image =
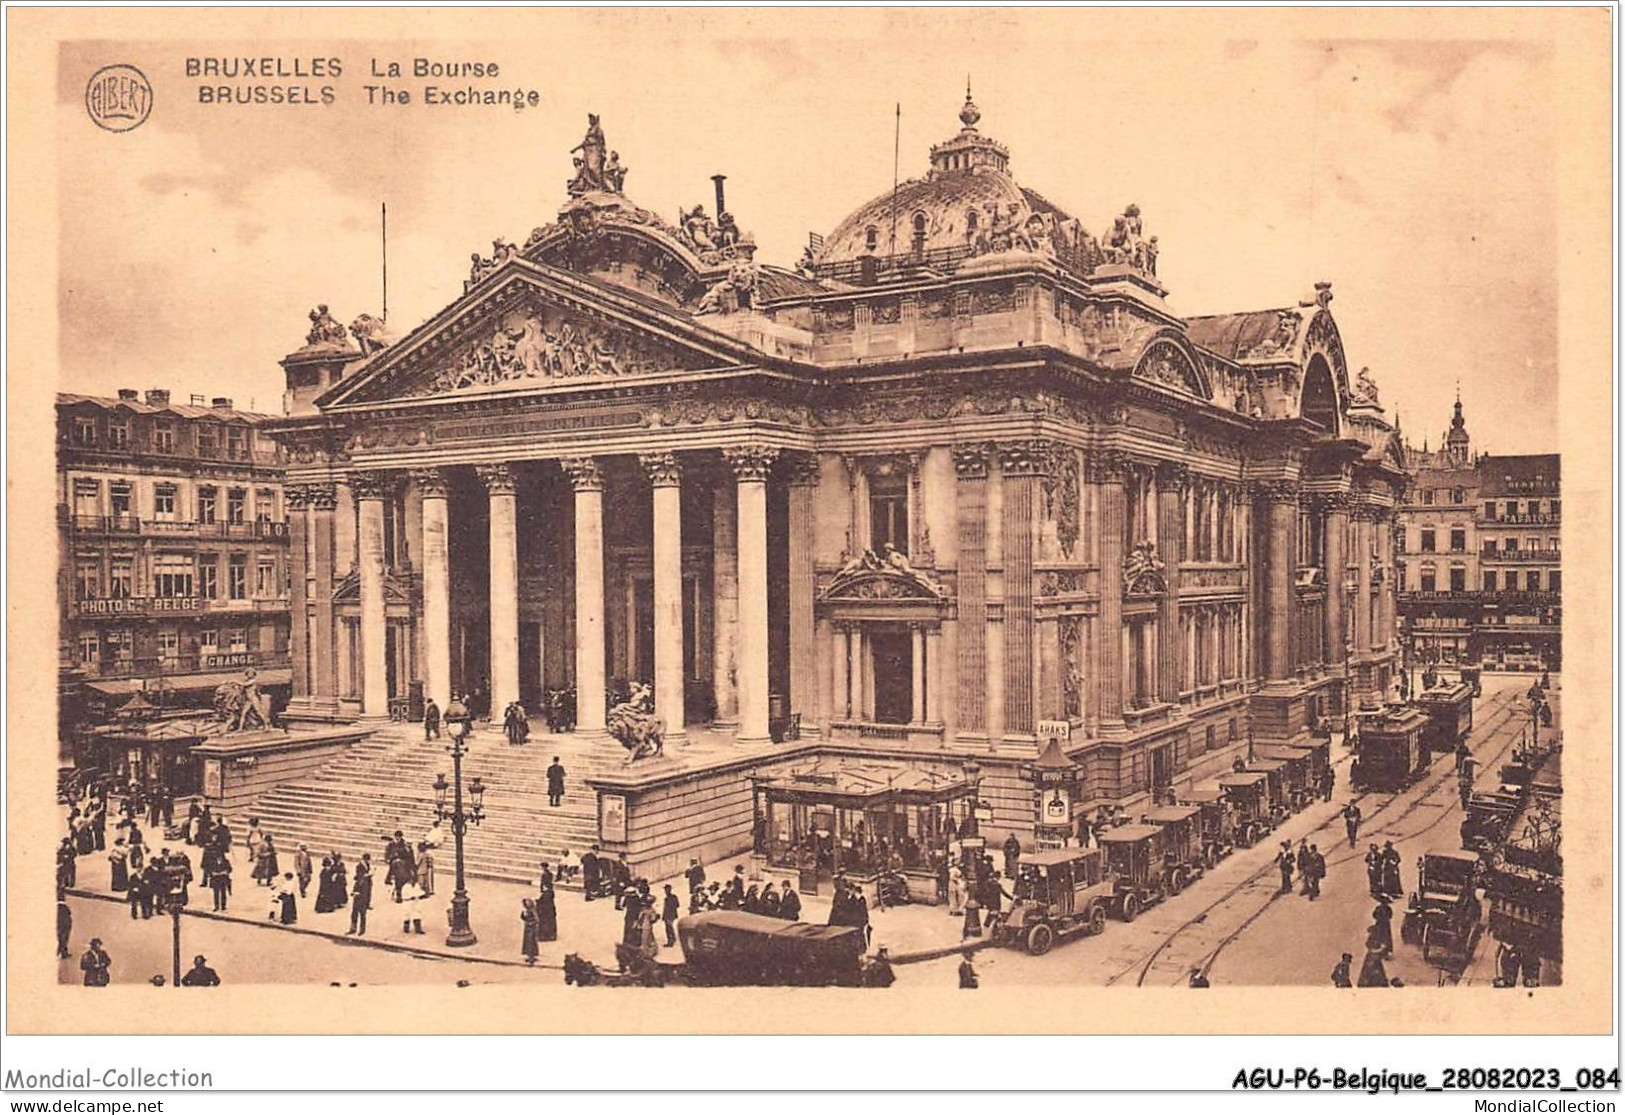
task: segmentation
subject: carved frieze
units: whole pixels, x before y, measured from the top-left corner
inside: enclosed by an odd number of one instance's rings
[[[1076,450],[1069,446],[1056,446],[1044,483],[1046,513],[1056,524],[1057,539],[1064,557],[1071,558],[1080,534],[1080,491],[1078,457]]]
[[[1069,720],[1081,719],[1083,712],[1082,706],[1084,683],[1083,669],[1082,620],[1075,614],[1060,617],[1059,628],[1061,648],[1061,667],[1063,691],[1063,710]]]

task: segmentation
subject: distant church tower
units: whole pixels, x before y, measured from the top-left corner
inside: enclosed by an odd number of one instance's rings
[[[1458,392],[1450,428],[1444,439],[1444,455],[1448,467],[1459,468],[1469,467],[1470,461],[1470,437],[1465,428],[1462,404]]]

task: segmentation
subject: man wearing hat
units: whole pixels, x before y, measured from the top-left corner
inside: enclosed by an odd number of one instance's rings
[[[1340,961],[1331,974],[1331,981],[1336,988],[1350,988],[1354,987],[1351,970],[1353,957],[1351,953],[1346,952],[1341,955]]]
[[[83,987],[104,987],[110,984],[110,957],[102,948],[101,938],[92,938],[86,951],[81,958],[80,967],[83,974]]]
[[[1281,885],[1280,892],[1286,894],[1291,892],[1295,864],[1295,860],[1290,840],[1281,841],[1281,849],[1276,858],[1276,862],[1279,868],[1281,877]]]
[[[306,844],[300,843],[294,857],[294,866],[300,899],[306,896],[308,884],[313,875],[313,863]]]
[[[801,912],[801,902],[798,895],[789,880],[783,880],[782,885],[782,891],[778,910],[780,919],[791,921],[799,921]]]
[[[207,965],[206,957],[202,954],[195,956],[193,966],[181,979],[182,986],[191,987],[213,987],[220,986],[221,981],[217,973]]]

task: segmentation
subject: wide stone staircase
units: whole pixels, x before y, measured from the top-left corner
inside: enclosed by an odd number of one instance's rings
[[[260,818],[261,828],[273,836],[285,867],[298,843],[307,843],[314,858],[336,849],[351,863],[367,852],[380,867],[385,839],[399,829],[416,844],[434,822],[434,780],[442,772],[450,782],[453,767],[446,740],[424,741],[420,724],[389,724],[312,775],[277,787],[228,821],[240,838],[251,814]],[[483,824],[470,827],[465,842],[465,868],[471,876],[517,883],[534,883],[542,860],[556,863],[566,848],[578,856],[596,840],[596,802],[583,777],[595,765],[590,746],[570,736],[533,735],[526,746],[511,747],[501,735],[477,730],[463,762],[464,791],[476,775],[486,784]],[[555,809],[547,804],[546,768],[556,754],[568,771],[564,803]],[[436,871],[447,886],[454,866],[454,847],[448,821],[444,843],[436,852]]]

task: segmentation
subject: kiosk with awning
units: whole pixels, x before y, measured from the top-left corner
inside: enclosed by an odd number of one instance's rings
[[[811,764],[756,781],[756,790],[766,823],[766,853],[769,866],[795,871],[800,891],[815,894],[839,872],[858,881],[871,880],[891,869],[908,877],[910,901],[937,902],[951,844],[971,813],[971,789],[962,770],[921,764],[852,760],[821,759]]]

